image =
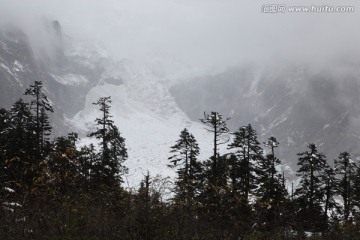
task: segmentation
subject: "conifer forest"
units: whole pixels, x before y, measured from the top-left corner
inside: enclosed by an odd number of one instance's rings
[[[358,239],[360,234],[360,167],[352,159],[351,152],[341,152],[335,160],[327,159],[325,153],[320,152],[315,144],[311,143],[296,156],[298,168],[296,173],[299,183],[296,187],[292,187],[284,173],[279,171],[282,164],[275,151],[282,146],[274,135],[263,143],[259,142],[256,130],[249,124],[240,127],[231,133],[227,126],[228,119],[217,112],[205,113],[201,121],[212,138],[213,145],[207,146],[214,153],[206,159],[199,159],[200,148],[193,134],[184,128],[168,151],[167,167],[176,170],[177,179],[160,179],[148,174],[143,177],[138,189],[125,188],[123,182],[127,169],[124,164],[128,157],[126,141],[121,134],[121,128],[115,125],[111,115],[111,96],[102,97],[92,104],[98,111],[98,118],[94,119],[97,129],[87,135],[93,139],[94,144],[78,147],[78,134],[74,132],[55,138],[51,137],[52,127],[49,116],[54,110],[43,90],[43,82],[35,81],[24,93],[24,98],[15,102],[10,109],[0,109],[0,239],[76,239],[173,240],[286,239]],[[226,145],[227,153],[219,154],[219,145]],[[154,183],[163,184],[164,188],[154,188]],[[165,191],[171,192],[170,197],[164,195]]]

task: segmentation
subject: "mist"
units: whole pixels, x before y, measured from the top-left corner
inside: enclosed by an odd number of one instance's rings
[[[240,65],[246,62],[252,62],[257,64],[297,62],[310,62],[321,65],[341,59],[356,60],[360,52],[358,44],[360,40],[360,33],[357,28],[360,17],[359,13],[360,5],[358,1],[288,1],[283,4],[298,6],[303,5],[312,5],[355,6],[355,11],[351,13],[261,13],[262,6],[271,2],[227,0],[228,1],[202,0],[193,1],[185,0],[126,0],[122,1],[110,0],[101,1],[93,0],[34,0],[30,1],[12,0],[0,0],[0,19],[2,25],[10,24],[20,26],[28,33],[34,46],[47,46],[45,34],[42,34],[40,22],[46,19],[59,21],[65,34],[77,40],[99,44],[114,58],[127,58],[139,63],[153,61],[157,59],[176,61],[197,68],[206,70]]]

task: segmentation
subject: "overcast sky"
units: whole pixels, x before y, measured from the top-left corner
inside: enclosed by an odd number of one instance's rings
[[[56,19],[60,21],[64,33],[74,38],[103,44],[110,53],[118,58],[127,58],[137,61],[147,60],[154,56],[162,56],[174,58],[183,63],[206,68],[230,66],[240,64],[247,61],[270,62],[276,59],[286,60],[291,59],[310,59],[320,62],[348,55],[360,56],[360,20],[360,5],[358,0],[337,1],[323,0],[284,0],[280,1],[262,0],[113,0],[0,0],[0,19],[3,24],[7,22],[16,22],[31,31],[36,28],[36,20],[43,18]],[[314,5],[355,6],[355,13],[261,13],[262,4],[282,3],[289,5]]]

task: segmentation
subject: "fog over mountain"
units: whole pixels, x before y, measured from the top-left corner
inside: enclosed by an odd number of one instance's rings
[[[202,144],[204,158],[211,149],[207,144],[211,140],[198,122],[204,112],[215,110],[232,118],[229,124],[232,131],[251,122],[258,131],[261,141],[272,135],[278,137],[282,148],[279,153],[281,158],[292,164],[296,163],[296,153],[303,150],[308,142],[316,142],[330,159],[334,158],[342,151],[350,151],[356,156],[360,151],[360,107],[358,107],[360,86],[359,58],[360,54],[360,32],[357,26],[360,18],[358,1],[285,1],[286,5],[312,5],[355,6],[355,11],[351,13],[286,13],[268,14],[261,11],[263,4],[273,4],[267,1],[163,0],[103,0],[34,0],[30,1],[12,0],[0,0],[0,107],[8,107],[23,94],[25,88],[36,80],[44,81],[48,96],[55,104],[56,135],[75,129],[85,136],[97,114],[91,103],[101,96],[112,95],[115,121],[124,135],[130,148],[129,161],[136,170],[131,174],[145,173],[148,167],[155,173],[161,172],[165,166],[168,151],[182,128],[189,127]],[[144,141],[152,134],[157,140]]]
[[[177,59],[183,63],[198,68],[203,67],[207,69],[238,65],[244,62],[250,61],[266,63],[282,60],[287,62],[291,60],[311,61],[321,64],[350,53],[356,56],[359,52],[357,45],[360,36],[356,24],[360,18],[357,11],[359,6],[358,1],[309,1],[305,0],[285,1],[280,4],[295,5],[304,5],[355,6],[355,13],[300,13],[268,14],[260,12],[263,4],[273,4],[267,1],[246,1],[228,0],[219,2],[214,0],[181,1],[151,0],[146,1],[138,0],[134,1],[128,0],[123,1],[109,0],[102,1],[92,0],[53,0],[49,1],[43,0],[22,1],[18,0],[0,0],[2,24],[12,23],[23,26],[31,37],[33,45],[44,46],[47,39],[41,31],[37,23],[45,18],[58,20],[64,28],[65,32],[74,38],[99,43],[107,49],[109,54],[118,58],[128,58],[137,62],[151,60],[155,55]]]

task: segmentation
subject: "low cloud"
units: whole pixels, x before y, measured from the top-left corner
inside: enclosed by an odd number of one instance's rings
[[[349,59],[354,58],[357,62],[357,57],[360,53],[358,45],[360,41],[360,33],[357,26],[360,19],[360,4],[356,1],[310,1],[304,0],[282,1],[287,5],[311,5],[354,6],[355,11],[351,13],[262,13],[262,5],[276,3],[269,0],[263,1],[248,1],[228,0],[224,1],[206,0],[125,0],[121,1],[113,0],[98,1],[94,0],[34,0],[30,1],[12,0],[0,0],[0,19],[3,24],[11,23],[24,27],[35,44],[43,45],[44,37],[39,29],[39,23],[43,19],[59,19],[65,33],[76,39],[98,43],[104,46],[114,57],[132,59],[137,62],[148,61],[157,56],[168,57],[193,66],[206,69],[238,65],[249,61],[260,63],[303,61],[321,64],[341,58]]]

